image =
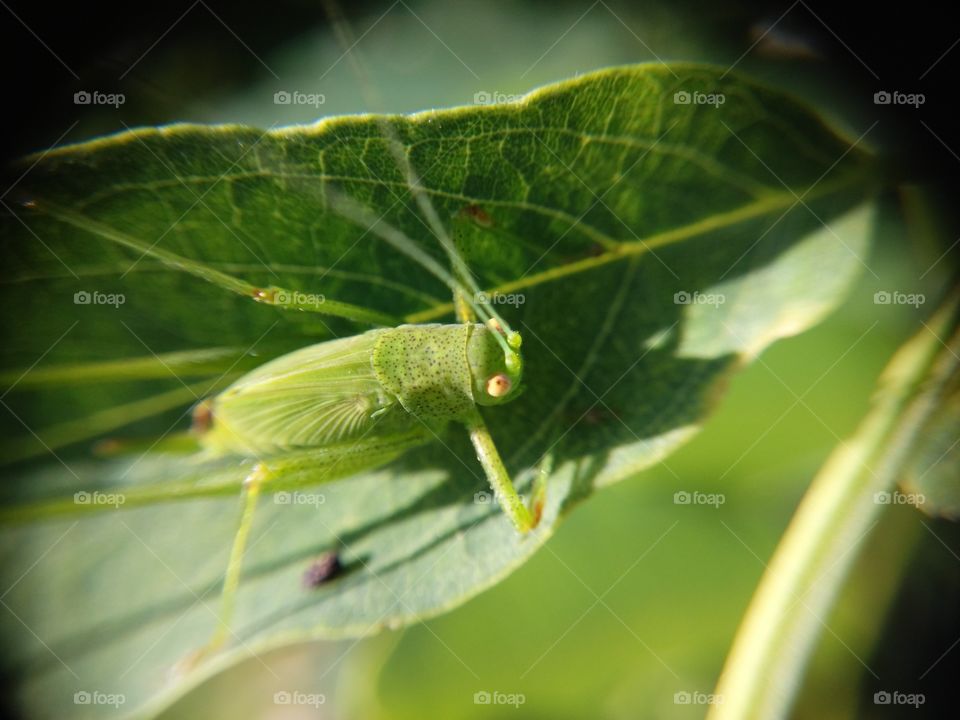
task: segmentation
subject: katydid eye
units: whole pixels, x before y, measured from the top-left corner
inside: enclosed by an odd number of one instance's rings
[[[511,381],[508,376],[502,373],[498,373],[487,380],[486,386],[486,390],[489,396],[497,398],[502,397],[509,393],[512,386]]]

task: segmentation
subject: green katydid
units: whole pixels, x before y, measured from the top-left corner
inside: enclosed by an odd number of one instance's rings
[[[245,547],[258,497],[265,484],[305,467],[317,472],[317,482],[327,482],[382,465],[409,449],[430,441],[450,422],[465,426],[499,505],[521,534],[537,527],[545,500],[545,475],[537,474],[528,505],[519,497],[477,406],[502,405],[517,396],[522,375],[521,338],[486,302],[448,235],[439,236],[454,266],[456,278],[398,230],[374,219],[365,209],[332,191],[327,191],[339,213],[359,223],[426,267],[452,289],[459,323],[415,325],[373,329],[356,336],[327,341],[300,349],[275,359],[241,377],[221,393],[196,406],[193,422],[199,441],[209,454],[254,458],[258,461],[244,482],[245,505],[234,541],[224,583],[220,625],[207,649],[215,648],[226,640]],[[468,208],[456,222],[469,222],[477,219],[478,208]]]
[[[382,118],[378,123],[387,146],[429,228],[445,252],[453,271],[448,271],[408,237],[347,196],[328,186],[323,195],[334,211],[382,239],[439,278],[452,291],[458,324],[407,325],[371,330],[358,336],[324,342],[282,356],[241,378],[215,398],[198,406],[199,441],[210,451],[260,459],[244,483],[246,501],[231,552],[223,587],[219,625],[205,651],[214,650],[227,639],[246,541],[262,485],[284,473],[315,464],[322,483],[384,464],[407,450],[436,438],[439,431],[451,422],[464,425],[498,503],[520,533],[527,533],[538,525],[545,504],[547,456],[535,477],[528,504],[518,495],[478,407],[504,404],[517,396],[522,375],[521,338],[489,304],[432,205],[392,126]],[[454,221],[460,225],[490,226],[484,210],[468,205]],[[333,17],[334,24],[342,34],[347,26]]]
[[[447,425],[458,424],[465,427],[496,499],[519,533],[536,528],[545,505],[546,469],[536,474],[527,504],[519,497],[478,408],[504,404],[518,396],[523,372],[520,334],[492,309],[426,196],[391,127],[384,121],[380,123],[387,146],[406,176],[408,188],[450,263],[450,271],[405,234],[376,218],[370,210],[327,186],[322,195],[336,213],[382,239],[439,278],[452,291],[457,323],[384,327],[302,348],[273,360],[245,374],[220,393],[201,402],[194,410],[194,432],[203,450],[201,458],[233,456],[254,462],[243,483],[243,506],[224,577],[219,624],[202,654],[216,649],[227,640],[246,547],[260,493],[267,487],[285,487],[284,479],[306,471],[314,483],[329,482],[384,465],[409,450],[434,440]],[[284,309],[317,312],[377,325],[391,324],[391,317],[379,311],[332,300],[304,305],[295,299],[302,294],[283,288],[258,288],[212,267],[143,242],[81,214],[40,197],[31,204],[66,223],[131,248],[236,293]],[[162,488],[130,489],[130,505],[217,492],[219,487]],[[452,222],[484,227],[491,223],[482,210],[469,205]]]
[[[312,484],[333,481],[384,465],[411,449],[435,440],[450,423],[464,425],[500,506],[521,534],[536,527],[544,506],[547,469],[535,474],[528,504],[519,497],[478,408],[504,404],[518,396],[523,370],[520,335],[492,308],[474,280],[462,256],[428,202],[419,203],[452,264],[452,273],[404,233],[376,218],[371,211],[328,186],[323,193],[335,212],[380,238],[439,278],[451,290],[458,323],[380,327],[352,336],[308,346],[272,360],[240,377],[223,391],[201,402],[194,410],[194,433],[203,451],[197,459],[233,456],[253,462],[244,482],[244,501],[224,580],[219,624],[204,653],[221,646],[227,639],[246,546],[259,496],[265,487],[285,489],[306,474]],[[128,245],[228,290],[288,310],[306,310],[354,319],[360,307],[325,301],[306,308],[283,300],[293,291],[265,292],[207,266],[156,248],[146,247],[138,240],[41,199],[40,204],[55,217],[109,239]],[[125,492],[126,507],[226,492],[236,486],[226,477],[207,483],[161,484],[131,488]],[[75,504],[41,503],[34,507],[11,508],[10,517],[20,520],[78,510]],[[456,228],[485,228],[492,222],[480,208],[468,205],[451,221]],[[424,200],[418,180],[408,168],[409,187],[415,198]],[[381,324],[371,309],[368,322]]]

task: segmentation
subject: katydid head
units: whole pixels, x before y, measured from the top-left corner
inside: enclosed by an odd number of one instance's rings
[[[471,375],[474,399],[478,405],[497,405],[511,400],[517,395],[522,375],[522,359],[519,352],[519,334],[511,330],[511,336],[516,336],[517,340],[511,342],[508,351],[504,350],[502,340],[503,330],[491,322],[486,325],[478,324],[474,325],[467,346],[467,357]]]

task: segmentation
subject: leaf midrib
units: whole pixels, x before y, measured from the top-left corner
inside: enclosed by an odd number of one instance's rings
[[[630,241],[616,240],[596,230],[608,249],[599,255],[555,267],[489,288],[490,293],[509,293],[578,274],[633,256],[640,255],[716,230],[722,229],[785,208],[800,204],[807,198],[816,198],[846,189],[859,183],[859,176],[850,175],[839,181],[817,184],[798,194],[791,189],[774,193],[731,210],[711,215],[691,223]],[[143,252],[183,272],[192,272],[186,268],[200,265],[200,270],[191,273],[210,281],[218,281],[226,289],[248,296],[253,285],[243,279],[230,276],[207,265],[159,248],[131,238],[111,227],[83,217],[80,212],[61,210],[45,213],[54,219],[95,234],[117,244]],[[453,305],[451,301],[406,315],[403,319],[411,323],[423,322],[447,316],[453,312]],[[521,206],[517,203],[480,200],[424,188],[428,194],[456,197],[466,202],[485,202],[489,204]],[[585,232],[583,223],[574,222],[573,226]],[[45,203],[40,202],[37,207],[42,211]]]
[[[657,249],[675,244],[712,231],[726,228],[782,208],[792,209],[793,206],[802,204],[808,199],[818,198],[857,185],[856,179],[847,178],[843,182],[827,183],[813,187],[797,195],[792,192],[783,192],[746,204],[734,210],[714,214],[689,224],[667,230],[633,241],[615,241],[615,247],[598,255],[558,266],[489,288],[485,292],[507,294],[588,271],[604,265],[652,252]],[[453,312],[453,302],[409,314],[403,318],[410,323],[423,322],[445,316]]]

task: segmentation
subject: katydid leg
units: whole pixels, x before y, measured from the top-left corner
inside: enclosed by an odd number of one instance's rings
[[[418,430],[389,438],[369,437],[337,447],[303,451],[258,462],[243,482],[243,506],[239,525],[235,533],[224,579],[217,627],[205,650],[211,652],[223,647],[232,633],[231,627],[235,609],[236,596],[239,589],[243,562],[258,500],[266,489],[287,490],[331,481],[382,465],[414,447],[425,443],[431,438],[427,430]]]
[[[487,427],[478,412],[470,421],[467,427],[478,458],[486,473],[488,480],[501,507],[519,532],[525,533],[535,528],[539,523],[545,500],[545,479],[538,477],[535,481],[529,504],[525,505],[518,494],[502,461]]]
[[[218,625],[208,645],[208,650],[215,650],[220,648],[228,638],[240,576],[243,558],[263,482],[268,478],[268,471],[264,463],[258,463],[243,484],[243,505],[240,522],[232,544],[221,596],[221,603],[218,618]]]

